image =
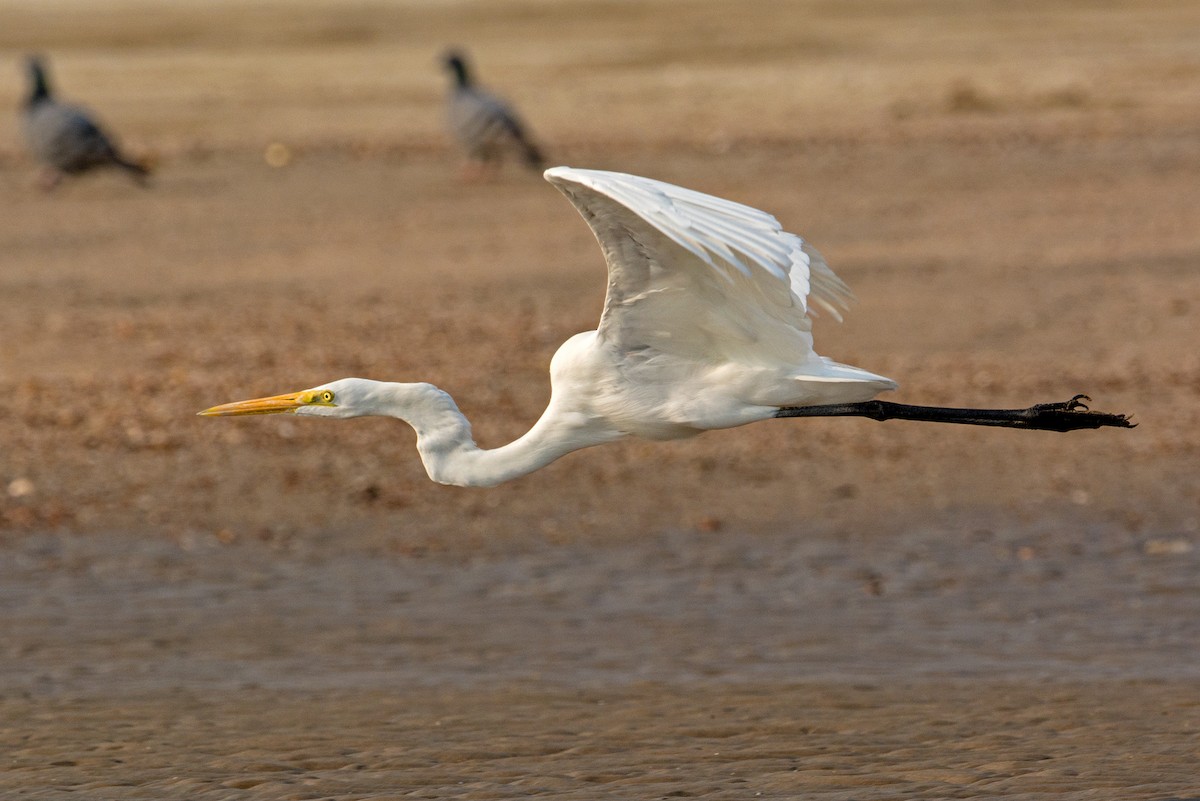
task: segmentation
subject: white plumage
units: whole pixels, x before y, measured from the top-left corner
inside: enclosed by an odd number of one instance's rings
[[[588,400],[602,417],[626,433],[653,438],[674,438],[769,418],[781,407],[863,401],[896,386],[890,379],[819,357],[813,351],[808,299],[835,313],[849,299],[849,291],[818,255],[796,235],[785,232],[774,217],[753,208],[658,181],[624,174],[559,167],[547,171],[546,177],[570,199],[595,233],[608,265],[609,281],[605,306],[597,331],[569,339],[551,364],[553,382],[575,381],[581,389],[595,382],[612,390]]]
[[[448,485],[489,486],[529,473],[572,451],[630,436],[671,440],[780,416],[860,415],[1058,430],[1129,424],[1125,417],[1088,412],[1079,399],[1017,411],[942,409],[867,401],[897,385],[890,379],[818,356],[813,350],[810,303],[837,315],[851,295],[816,251],[764,211],[651,179],[617,173],[559,167],[548,170],[545,177],[569,198],[595,233],[608,265],[608,292],[598,328],[569,338],[551,360],[552,398],[540,419],[524,436],[503,447],[484,451],[474,443],[470,425],[446,392],[425,383],[385,383],[350,377],[301,392],[222,405],[200,413],[214,416],[286,412],[331,417],[386,415],[406,420],[417,432],[417,447],[431,479]]]
[[[475,446],[468,423],[448,394],[428,384],[397,384],[345,378],[304,392],[217,406],[201,414],[222,415],[282,412],[337,417],[383,414],[406,419],[418,432],[418,447],[431,479],[448,484],[491,485],[530,472],[569,452],[628,436],[671,440],[770,418],[782,407],[863,401],[896,386],[890,379],[819,357],[813,352],[809,301],[837,315],[850,293],[817,252],[763,211],[666,183],[625,174],[558,167],[548,170],[545,177],[568,197],[594,231],[608,265],[608,294],[597,330],[572,336],[559,348],[550,365],[552,398],[542,417],[526,435],[504,447],[486,451]]]

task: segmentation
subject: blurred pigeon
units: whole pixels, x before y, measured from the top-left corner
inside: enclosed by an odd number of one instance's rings
[[[23,108],[23,128],[27,143],[34,156],[46,169],[46,188],[51,188],[65,175],[79,174],[96,167],[115,166],[127,171],[138,183],[144,184],[149,171],[146,167],[123,156],[111,140],[98,126],[85,109],[57,101],[50,90],[45,68],[40,57],[30,56],[27,63],[32,88]]]
[[[451,50],[443,56],[443,64],[454,76],[454,86],[448,98],[447,117],[450,131],[465,151],[469,160],[468,170],[477,174],[497,163],[505,150],[516,150],[526,165],[532,169],[542,170],[543,158],[539,149],[528,137],[521,121],[511,107],[501,99],[474,84],[464,54]]]

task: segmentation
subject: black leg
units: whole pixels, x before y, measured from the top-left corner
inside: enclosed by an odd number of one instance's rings
[[[1086,395],[1077,395],[1067,402],[1039,404],[1025,409],[971,409],[909,405],[876,400],[859,403],[780,408],[775,418],[838,416],[861,416],[881,421],[892,419],[1007,427],[1065,432],[1073,430],[1098,428],[1108,426],[1130,428],[1135,426],[1126,415],[1091,411],[1083,401],[1090,400]]]

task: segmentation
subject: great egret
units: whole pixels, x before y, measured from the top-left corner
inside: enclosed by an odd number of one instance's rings
[[[36,56],[31,56],[26,60],[31,90],[23,106],[22,124],[26,141],[32,153],[46,170],[45,186],[50,189],[65,175],[78,174],[101,166],[115,166],[124,170],[140,183],[144,183],[149,169],[125,157],[84,108],[58,101],[51,92],[43,60]]]
[[[496,164],[505,150],[515,150],[530,169],[542,169],[544,159],[539,149],[532,141],[518,115],[508,103],[474,83],[465,55],[457,51],[449,51],[443,57],[443,64],[452,74],[454,83],[448,96],[446,111],[449,130],[468,156],[468,168],[481,174],[491,165]]]
[[[530,473],[573,451],[630,436],[668,440],[772,418],[847,415],[1056,430],[1132,425],[1126,416],[1088,411],[1080,395],[1064,403],[1043,404],[1020,410],[986,410],[909,406],[870,399],[897,384],[888,378],[818,356],[812,348],[810,302],[839,318],[850,292],[814,248],[783,229],[772,215],[743,205],[654,180],[618,173],[555,167],[544,175],[572,201],[591,227],[606,257],[609,277],[607,296],[598,329],[568,338],[550,362],[552,395],[544,414],[527,433],[510,444],[491,450],[480,449],[473,440],[470,424],[447,393],[427,383],[388,383],[350,377],[299,392],[221,405],[199,413],[210,416],[283,413],[336,418],[381,415],[403,419],[416,430],[418,450],[431,480],[446,484],[487,487]]]

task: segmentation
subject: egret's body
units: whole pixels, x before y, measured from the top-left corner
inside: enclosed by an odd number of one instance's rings
[[[666,441],[782,416],[845,414],[1060,429],[1126,424],[1121,416],[1087,412],[1075,401],[1008,413],[935,409],[866,402],[897,384],[888,378],[817,356],[812,347],[810,302],[838,316],[850,293],[817,252],[763,211],[661,182],[623,174],[558,167],[545,174],[572,201],[596,234],[609,267],[608,293],[598,329],[573,336],[562,345],[550,363],[552,398],[538,422],[522,437],[503,447],[484,451],[475,444],[469,423],[446,392],[425,383],[385,383],[350,377],[298,393],[223,405],[201,412],[207,415],[286,413],[333,417],[381,415],[403,419],[416,430],[419,453],[432,480],[464,486],[491,486],[536,470],[572,451],[633,436]],[[897,414],[887,409],[924,410]]]

